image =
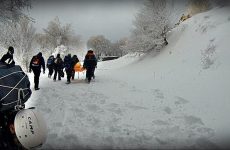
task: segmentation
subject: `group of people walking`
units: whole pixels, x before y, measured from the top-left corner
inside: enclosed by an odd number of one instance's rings
[[[77,55],[70,56],[72,55],[70,54],[66,55],[63,60],[60,55],[61,54],[57,54],[56,58],[52,55],[47,59],[47,63],[46,65],[49,71],[48,73],[48,77],[51,78],[53,74],[53,81],[60,80],[61,80],[62,77],[64,77],[64,70],[65,70],[67,78],[67,82],[65,83],[69,84],[71,83],[71,79],[74,80],[75,74],[74,66],[78,63],[80,63],[78,58]],[[41,71],[41,68],[43,68],[43,73],[45,73],[45,62],[41,52],[40,52],[32,58],[30,64],[30,72],[33,71],[34,75],[35,90],[39,90],[39,79]],[[90,84],[91,79],[94,78],[95,78],[94,72],[96,67],[97,67],[97,60],[95,55],[92,49],[90,49],[85,56],[84,62],[83,65],[83,69],[86,69],[86,79]]]
[[[47,63],[47,67],[49,71],[48,76],[50,79],[53,73],[54,73],[53,79],[55,82],[58,76],[58,80],[62,80],[60,79],[65,76],[64,75],[63,69],[65,69],[67,77],[67,83],[68,85],[71,81],[70,79],[72,78],[73,81],[75,74],[74,66],[79,62],[77,55],[73,55],[71,58],[71,54],[68,54],[68,55],[64,57],[64,62],[58,53],[56,58],[52,55],[48,58]]]
[[[50,79],[53,74],[53,79],[54,81],[59,80],[64,77],[64,70],[65,70],[67,78],[67,84],[71,83],[71,79],[74,80],[75,74],[74,66],[78,63],[80,63],[78,58],[77,55],[73,55],[71,58],[71,54],[69,54],[62,59],[60,55],[61,54],[57,54],[56,59],[52,54],[47,60],[46,67],[45,65],[45,61],[43,57],[41,52],[40,51],[37,55],[33,56],[30,62],[29,68],[29,72],[33,71],[34,75],[34,88],[35,90],[39,90],[39,81],[40,75],[42,70],[45,75],[45,70],[47,66],[48,70],[48,76]],[[91,79],[95,77],[94,73],[95,69],[97,66],[97,60],[93,50],[91,49],[90,48],[84,58],[83,69],[86,69],[86,79],[90,84]],[[8,64],[9,65],[14,65],[15,63],[13,59],[14,49],[14,48],[10,46],[7,53],[2,57],[0,61],[1,61]]]

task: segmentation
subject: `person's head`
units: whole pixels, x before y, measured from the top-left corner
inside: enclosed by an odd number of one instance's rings
[[[88,53],[92,54],[94,52],[92,51],[94,50],[90,49],[89,48]]]
[[[11,45],[8,49],[8,53],[12,55],[14,54],[14,49]]]
[[[66,55],[69,57],[71,57],[71,54]]]
[[[58,58],[60,58],[60,54],[58,52],[57,57]]]
[[[42,53],[40,51],[38,54],[39,57],[42,57]]]

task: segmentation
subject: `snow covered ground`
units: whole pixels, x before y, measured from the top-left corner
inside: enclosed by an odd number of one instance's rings
[[[230,119],[228,118],[230,113],[230,79],[230,63],[229,59],[230,53],[229,49],[230,33],[230,18],[229,7],[216,9],[194,16],[190,19],[182,23],[171,31],[168,39],[169,45],[162,50],[160,54],[154,57],[151,53],[144,56],[132,55],[128,55],[116,60],[104,62],[99,62],[95,75],[96,79],[89,84],[85,83],[83,73],[69,85],[65,85],[66,79],[55,82],[51,79],[47,79],[47,74],[41,76],[40,83],[40,91],[34,91],[30,99],[26,104],[27,107],[34,106],[43,114],[47,122],[48,130],[48,135],[47,140],[42,148],[47,149],[69,149],[84,148],[101,149],[105,148],[122,149],[138,148],[153,149],[159,149],[190,148],[188,149],[226,148],[230,137]],[[31,87],[33,87],[33,75],[29,74],[31,81]]]

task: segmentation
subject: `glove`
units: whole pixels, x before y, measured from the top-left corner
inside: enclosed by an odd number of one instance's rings
[[[43,70],[43,74],[45,74],[45,70]]]
[[[31,69],[29,69],[29,73],[31,73]]]

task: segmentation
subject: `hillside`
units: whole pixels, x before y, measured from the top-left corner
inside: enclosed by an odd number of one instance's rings
[[[162,50],[160,54],[156,56],[152,53],[138,57],[138,55],[128,55],[116,60],[105,62],[100,62],[96,71],[96,79],[90,84],[86,84],[84,80],[84,75],[80,74],[80,79],[73,81],[71,85],[66,85],[65,81],[55,82],[43,75],[41,79],[41,89],[37,92],[34,91],[30,101],[27,102],[27,107],[36,106],[45,116],[49,130],[46,144],[41,148],[95,148],[99,149],[104,148],[153,148],[157,149],[174,148],[196,148],[200,149],[213,148],[223,148],[229,146],[227,142],[230,137],[230,121],[228,117],[230,110],[229,98],[230,80],[229,81],[230,71],[229,50],[230,32],[229,28],[230,22],[229,7],[224,7],[199,14],[182,23],[171,31],[168,36],[169,45]],[[29,74],[31,81],[33,81],[33,75]]]

